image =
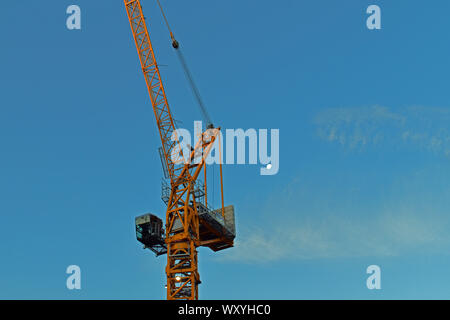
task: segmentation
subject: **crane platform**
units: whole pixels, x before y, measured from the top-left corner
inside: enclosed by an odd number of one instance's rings
[[[222,209],[212,210],[207,208],[202,204],[198,204],[198,211],[200,222],[200,240],[202,245],[208,247],[214,251],[218,251],[233,247],[233,242],[236,234],[235,227],[234,206],[228,206],[224,208],[225,215],[222,217]]]

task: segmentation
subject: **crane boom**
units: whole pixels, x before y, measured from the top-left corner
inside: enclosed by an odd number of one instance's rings
[[[138,51],[141,65],[148,89],[161,139],[164,156],[168,170],[170,179],[173,180],[177,172],[181,171],[184,166],[184,159],[181,158],[174,161],[172,155],[181,154],[174,148],[179,148],[178,138],[176,134],[174,122],[163,85],[153,49],[146,24],[141,5],[139,0],[124,0],[137,49]],[[174,141],[171,140],[174,136]]]

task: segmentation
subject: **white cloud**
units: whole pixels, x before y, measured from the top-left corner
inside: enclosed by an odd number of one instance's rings
[[[224,254],[221,259],[229,261],[235,261],[251,263],[257,263],[284,260],[301,260],[334,258],[396,256],[404,253],[439,250],[448,250],[450,243],[450,238],[447,233],[449,221],[445,221],[415,212],[393,213],[386,212],[376,217],[356,220],[343,217],[328,216],[312,220],[300,219],[293,223],[276,222],[263,229],[256,227],[244,230],[243,235],[236,243],[235,247]]]
[[[389,145],[410,144],[420,149],[450,156],[450,108],[418,107],[409,107],[396,110],[379,106],[370,106],[372,107],[326,109],[318,114],[315,119],[319,136],[329,142],[337,143],[350,149],[361,148],[372,145],[388,144]]]

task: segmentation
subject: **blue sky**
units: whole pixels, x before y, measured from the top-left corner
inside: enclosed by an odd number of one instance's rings
[[[259,166],[225,166],[225,200],[236,207],[238,235],[235,248],[219,254],[200,248],[201,299],[450,299],[450,216],[450,97],[448,87],[450,44],[447,38],[449,1],[314,0],[302,1],[163,1],[167,14],[214,121],[224,128],[280,128],[280,172],[274,176],[259,176]],[[1,40],[0,167],[0,298],[53,299],[165,299],[165,258],[157,259],[136,242],[133,217],[149,211],[164,216],[164,207],[160,197],[161,166],[156,150],[160,142],[122,0],[37,2],[29,0],[3,2],[0,6]],[[199,115],[154,1],[142,0],[145,13],[161,70],[172,111],[188,128]],[[82,269],[82,291],[67,291],[65,268],[74,263]],[[66,9],[72,3],[82,7],[82,31],[66,30]],[[382,9],[382,30],[371,31],[366,28],[366,8],[375,3]],[[366,267],[379,264],[382,271],[382,290],[373,291],[366,289]]]

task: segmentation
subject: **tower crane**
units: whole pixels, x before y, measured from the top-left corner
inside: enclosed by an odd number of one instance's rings
[[[162,81],[159,68],[150,39],[140,0],[124,0],[127,13],[153,109],[161,141],[160,153],[165,177],[162,187],[162,199],[167,207],[166,212],[165,231],[161,219],[150,213],[135,218],[136,235],[138,240],[158,256],[167,254],[166,274],[167,278],[167,300],[198,300],[198,286],[201,282],[198,267],[198,247],[207,247],[214,251],[218,251],[233,247],[235,235],[234,206],[224,206],[222,166],[220,162],[221,208],[213,210],[207,202],[206,159],[216,145],[221,153],[221,139],[220,128],[215,128],[210,122],[205,130],[201,132],[193,148],[191,145],[189,153],[181,146]],[[179,45],[170,30],[173,48],[179,51]],[[204,175],[204,182],[201,181],[202,170]]]

